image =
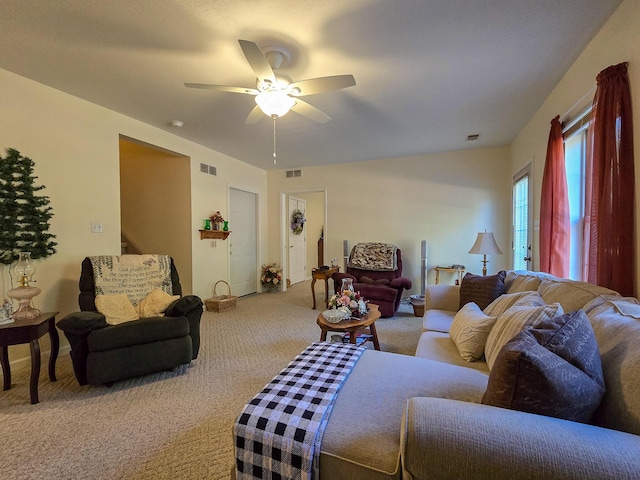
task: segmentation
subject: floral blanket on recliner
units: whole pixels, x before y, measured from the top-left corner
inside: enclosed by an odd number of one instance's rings
[[[396,252],[397,248],[394,244],[371,242],[357,243],[353,248],[350,255],[348,267],[353,268],[376,271],[393,271],[397,270],[397,256]]]
[[[171,258],[167,255],[156,255],[148,254],[146,255],[97,256],[89,257],[93,270],[96,295],[111,295],[125,293],[133,305],[137,305],[145,296],[155,288],[159,288],[169,295],[173,295],[173,291],[171,279]]]

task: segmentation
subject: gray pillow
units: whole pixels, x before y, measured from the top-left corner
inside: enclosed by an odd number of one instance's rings
[[[594,333],[588,318],[581,309],[543,322],[518,334],[500,350],[490,374],[487,389],[482,399],[483,404],[512,409],[585,423],[589,422],[599,405],[605,390],[601,361]]]
[[[466,304],[471,302],[476,303],[482,311],[492,302],[497,298],[504,293],[504,282],[506,275],[506,271],[499,271],[496,275],[488,276],[481,276],[468,273],[463,277],[460,289],[460,301],[459,308],[461,308]]]

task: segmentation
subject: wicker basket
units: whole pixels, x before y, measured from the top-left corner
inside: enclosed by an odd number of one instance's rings
[[[205,300],[206,309],[209,311],[220,312],[227,310],[236,306],[238,296],[232,296],[230,286],[226,281],[220,280],[215,283],[213,290],[214,297]],[[227,287],[228,295],[217,295],[216,288],[220,283],[224,283]]]

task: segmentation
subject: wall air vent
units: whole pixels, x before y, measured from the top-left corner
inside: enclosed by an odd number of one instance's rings
[[[469,134],[471,135],[467,135],[466,140],[467,141],[475,141],[479,139],[480,134]]]
[[[201,163],[200,166],[200,172],[203,173],[212,175],[217,176],[217,171],[216,167],[207,164]]]
[[[302,175],[302,170],[300,169],[296,169],[298,170],[290,170],[286,171],[286,178],[290,178],[301,177]]]

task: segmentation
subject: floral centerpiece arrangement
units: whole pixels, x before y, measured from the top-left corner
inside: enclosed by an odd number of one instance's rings
[[[359,317],[367,313],[368,309],[367,303],[361,295],[360,292],[356,292],[352,290],[343,290],[331,296],[329,300],[329,308],[341,310],[352,317]]]
[[[277,285],[282,283],[282,269],[275,264],[268,264],[262,266],[262,271],[261,280],[262,284],[270,284]]]
[[[212,227],[215,231],[219,229],[219,225],[225,221],[224,217],[222,216],[220,211],[217,211],[211,215],[209,217],[211,221]]]

